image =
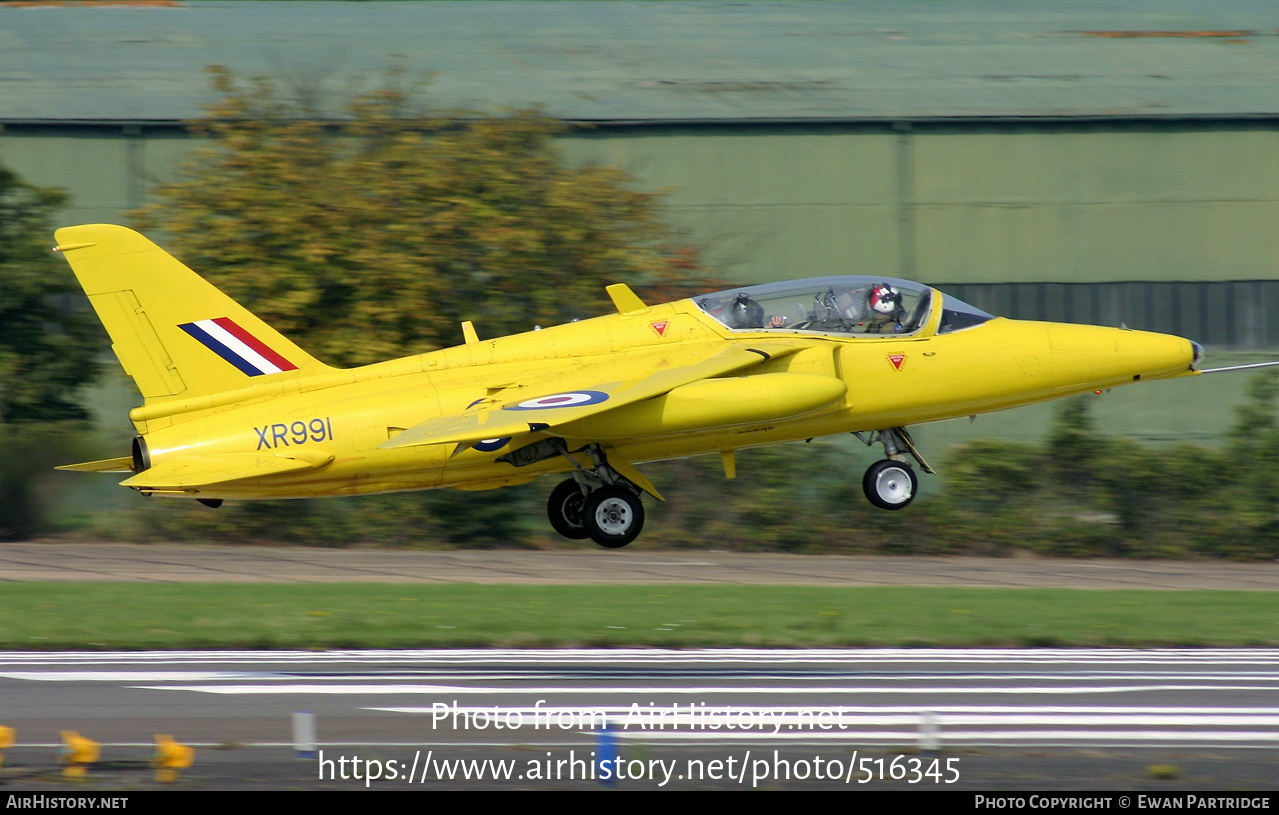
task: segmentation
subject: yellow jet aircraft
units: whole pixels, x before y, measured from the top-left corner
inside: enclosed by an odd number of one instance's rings
[[[56,240],[112,339],[114,352],[145,400],[129,414],[137,432],[130,456],[63,467],[77,471],[131,473],[121,484],[147,495],[188,497],[216,507],[225,499],[303,498],[450,487],[477,491],[532,481],[545,473],[570,473],[549,495],[550,524],[562,535],[615,549],[633,541],[643,526],[642,492],[663,500],[636,463],[713,453],[721,454],[726,477],[734,478],[736,450],[849,432],[886,455],[866,471],[862,487],[873,505],[894,511],[911,503],[919,485],[910,458],[932,473],[906,431],[908,425],[979,414],[1135,382],[1197,374],[1201,347],[1184,338],[1117,328],[1021,321],[994,317],[927,286],[880,277],[828,277],[735,288],[662,305],[646,305],[624,283],[606,287],[618,313],[512,336],[482,340],[470,322],[461,324],[464,345],[351,369],[335,369],[315,359],[140,234],[118,225],[87,225],[60,229]]]

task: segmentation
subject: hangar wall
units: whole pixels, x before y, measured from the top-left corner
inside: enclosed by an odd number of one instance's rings
[[[565,140],[572,157],[626,168],[652,186],[678,188],[670,199],[679,216],[713,244],[723,241],[728,256],[741,255],[743,273],[754,281],[801,262],[815,272],[884,273],[958,283],[1261,279],[1273,277],[1279,262],[1279,127],[1276,123],[916,124],[908,130],[862,127],[735,129],[643,128],[620,133],[607,129]]]
[[[813,124],[615,125],[580,131],[559,140],[571,161],[615,165],[634,175],[644,189],[665,189],[671,218],[701,244],[725,277],[742,283],[824,274],[882,274],[939,284],[977,306],[1012,317],[1117,324],[1181,334],[1224,348],[1279,348],[1279,228],[1279,122],[1267,120],[1078,120]],[[176,126],[79,126],[10,125],[0,135],[0,161],[36,184],[64,187],[73,197],[64,219],[68,222],[121,221],[129,209],[150,202],[153,185],[173,179],[180,159],[197,143]]]
[[[71,196],[62,219],[68,224],[105,222],[124,223],[128,211],[153,201],[150,192],[155,185],[175,180],[179,162],[199,143],[179,127],[142,127],[134,125],[76,126],[59,125],[7,125],[0,129],[0,163],[35,185],[60,187]]]

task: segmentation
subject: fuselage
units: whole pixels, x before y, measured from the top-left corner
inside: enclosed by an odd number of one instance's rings
[[[206,498],[275,498],[354,494],[446,487],[484,490],[574,468],[567,456],[553,456],[515,467],[509,454],[543,438],[563,438],[569,451],[596,442],[613,458],[632,463],[729,451],[851,431],[872,431],[995,411],[1140,381],[1192,374],[1199,350],[1187,339],[1133,330],[991,318],[968,307],[950,311],[946,295],[932,290],[919,304],[908,325],[860,331],[812,319],[772,317],[773,327],[737,326],[702,300],[690,299],[459,346],[354,369],[334,371],[185,400],[167,400],[131,412],[150,466],[180,457],[221,455],[298,456],[324,463],[311,469],[158,493]],[[379,446],[426,419],[461,414],[482,401],[527,399],[690,364],[728,343],[756,343],[783,350],[738,374],[685,384],[663,395],[542,431],[484,441],[461,449],[451,443],[385,449]]]

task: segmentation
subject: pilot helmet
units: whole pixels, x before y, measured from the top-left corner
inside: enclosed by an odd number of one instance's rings
[[[870,307],[875,313],[883,315],[893,315],[901,306],[901,295],[899,291],[886,284],[877,284],[872,289],[869,296]]]
[[[730,309],[730,327],[739,329],[748,328],[762,328],[765,316],[763,306],[750,298],[745,292],[738,294]]]

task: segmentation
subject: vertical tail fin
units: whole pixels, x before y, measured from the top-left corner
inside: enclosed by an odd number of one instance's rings
[[[330,370],[141,234],[121,226],[99,224],[69,227],[56,231],[57,250],[65,255],[113,343],[114,352],[147,401],[172,397],[194,397],[245,387],[253,377],[300,376]]]

